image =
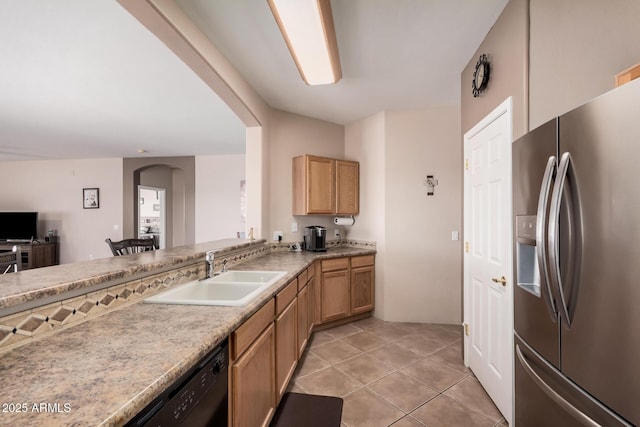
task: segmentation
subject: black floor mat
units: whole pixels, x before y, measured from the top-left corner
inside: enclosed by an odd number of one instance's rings
[[[269,427],[340,427],[343,402],[341,398],[325,396],[313,395],[289,392],[284,394],[271,423]]]

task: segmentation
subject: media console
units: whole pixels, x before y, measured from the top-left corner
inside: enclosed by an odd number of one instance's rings
[[[11,250],[15,246],[20,246],[22,257],[22,269],[26,270],[28,269],[44,267],[59,264],[59,242],[45,242],[39,243],[35,242],[29,243],[25,243],[6,241],[0,241],[0,251],[4,251]]]

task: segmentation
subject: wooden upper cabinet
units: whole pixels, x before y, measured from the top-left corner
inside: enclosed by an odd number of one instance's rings
[[[359,163],[350,161],[336,160],[336,214],[351,215],[357,215],[359,212]]]
[[[359,213],[359,164],[355,162],[339,160],[316,156],[304,155],[293,158],[293,215],[300,215],[323,214],[327,215],[344,214],[354,215]]]

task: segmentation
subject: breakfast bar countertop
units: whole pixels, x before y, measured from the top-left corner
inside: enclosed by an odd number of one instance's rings
[[[0,353],[0,371],[2,375],[2,386],[0,390],[0,425],[41,426],[97,425],[114,426],[123,425],[230,334],[299,273],[316,259],[371,254],[376,250],[340,246],[323,253],[275,251],[234,266],[238,270],[273,270],[288,272],[283,278],[268,287],[253,301],[244,307],[195,306],[134,303],[10,350]]]

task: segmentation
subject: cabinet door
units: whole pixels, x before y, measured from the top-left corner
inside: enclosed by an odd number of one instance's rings
[[[359,162],[336,160],[336,214],[342,214],[357,215],[359,212]]]
[[[295,298],[276,319],[275,323],[276,335],[276,380],[278,395],[278,402],[286,390],[287,385],[295,369],[298,358],[297,333],[297,302]]]
[[[308,294],[309,296],[308,286],[304,286],[299,292],[297,297],[298,303],[297,336],[298,354],[298,358],[300,358],[306,346],[308,338],[308,313],[309,305]]]
[[[330,214],[335,213],[335,185],[334,176],[335,160],[319,157],[307,156],[306,167],[307,193],[306,208],[308,214]]]
[[[312,332],[315,324],[315,278],[311,277],[308,281],[307,287],[308,291],[308,305],[307,328],[307,338],[311,337]]]
[[[348,316],[350,307],[349,280],[349,270],[339,270],[335,271],[323,272],[321,275],[321,321],[323,322],[343,318]]]
[[[374,266],[351,268],[351,314],[356,314],[373,310],[374,306]]]
[[[268,427],[276,406],[275,368],[275,340],[273,323],[271,323],[238,360],[232,365],[232,425],[238,427],[253,426]]]

